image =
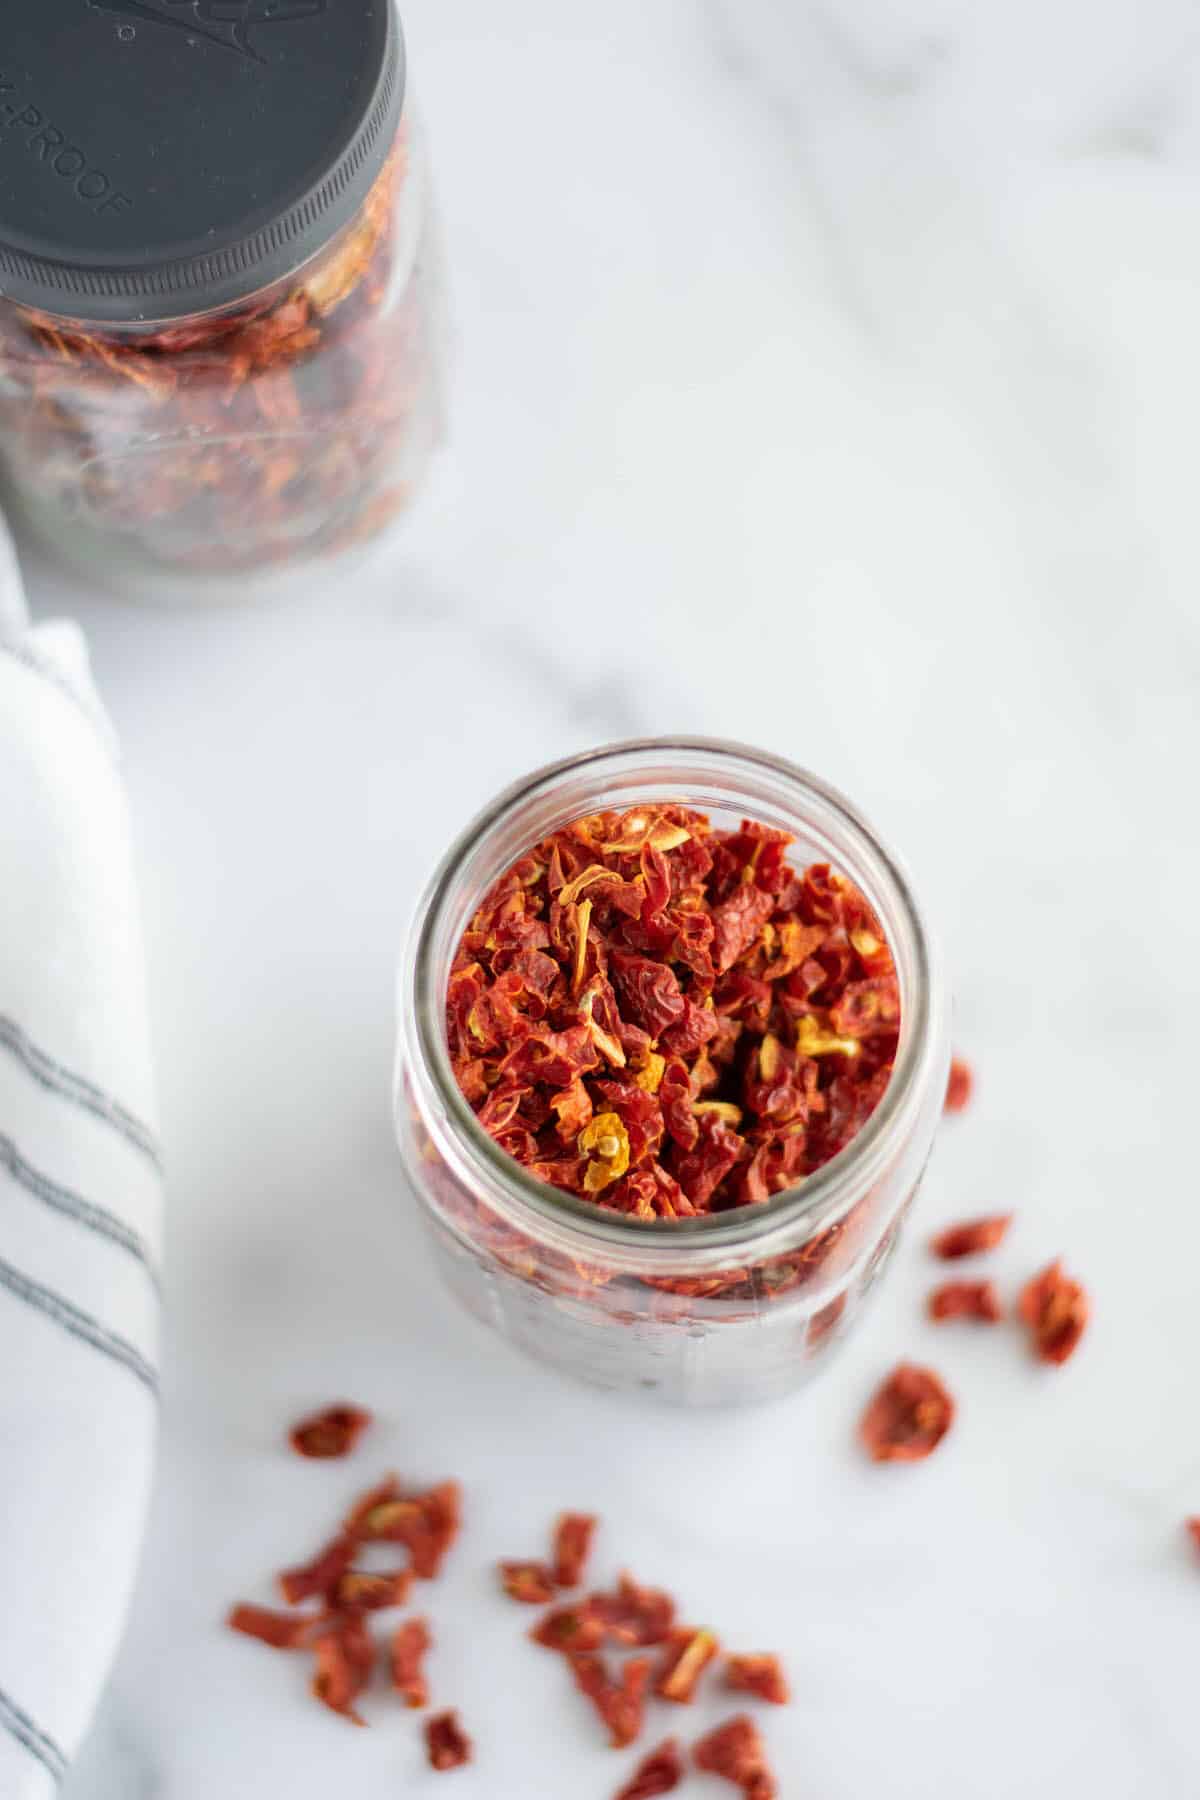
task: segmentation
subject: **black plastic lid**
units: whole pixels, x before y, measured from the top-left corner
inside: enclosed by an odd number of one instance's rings
[[[404,97],[404,46],[392,0],[0,0],[0,295],[54,314],[95,321],[164,320],[228,304],[285,276],[325,245],[356,213],[391,149]]]

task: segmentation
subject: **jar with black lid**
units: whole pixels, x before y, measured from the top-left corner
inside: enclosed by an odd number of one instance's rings
[[[42,536],[94,573],[170,595],[180,577],[239,576],[361,543],[405,507],[441,431],[439,292],[422,149],[405,102],[405,47],[391,0],[9,0],[0,50],[0,453],[9,499]]]

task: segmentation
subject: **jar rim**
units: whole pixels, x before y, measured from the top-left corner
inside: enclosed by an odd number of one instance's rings
[[[402,963],[397,1105],[405,1105],[404,1078],[417,1082],[425,1125],[433,1132],[439,1152],[469,1181],[487,1183],[489,1204],[501,1204],[515,1225],[557,1238],[571,1251],[633,1252],[680,1273],[681,1259],[711,1264],[735,1246],[770,1255],[774,1239],[813,1234],[851,1206],[885,1172],[895,1143],[916,1120],[941,1064],[946,1012],[939,948],[917,903],[906,868],[851,803],[832,785],[785,759],[741,743],[709,737],[671,735],[611,743],[550,763],[509,785],[460,832],[437,866],[417,905]],[[727,763],[761,776],[789,795],[820,808],[857,854],[840,865],[876,908],[893,952],[901,987],[901,1032],[891,1078],[875,1110],[849,1144],[806,1179],[763,1202],[691,1218],[646,1220],[600,1208],[532,1176],[490,1137],[463,1096],[453,1072],[445,1030],[445,988],[435,939],[465,864],[523,810],[577,778],[658,757],[704,759],[711,767]],[[570,812],[563,823],[601,808],[584,805]],[[486,881],[472,894],[471,913],[491,882]],[[526,847],[548,833],[540,827],[524,841]]]

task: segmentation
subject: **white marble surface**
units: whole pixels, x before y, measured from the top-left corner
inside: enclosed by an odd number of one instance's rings
[[[1192,1796],[1200,1784],[1194,1689],[1200,1581],[1178,1521],[1200,1505],[1196,1403],[1200,1221],[1181,1128],[1194,1106],[1199,645],[1195,586],[1200,28],[1184,0],[954,8],[942,0],[776,5],[770,0],[613,0],[605,7],[411,0],[410,47],[440,177],[460,333],[452,450],[419,512],[357,591],[310,579],[286,606],[181,616],[114,606],[36,563],[34,605],[80,615],[124,742],[140,847],[171,1190],[168,1358],[159,1492],[129,1636],[69,1800],[315,1800],[441,1793],[405,1715],[356,1735],[302,1700],[299,1669],[219,1630],[222,1607],[317,1539],[360,1474],[383,1464],[467,1482],[471,1523],[451,1577],[435,1593],[437,1694],[460,1704],[480,1743],[477,1767],[453,1778],[462,1800],[611,1795],[624,1768],[491,1586],[490,1559],[535,1548],[559,1505],[594,1502],[607,1518],[603,1558],[664,1580],[741,1644],[785,1651],[798,1699],[765,1722],[787,1800]],[[945,1133],[914,1230],[870,1319],[827,1381],[793,1404],[745,1417],[678,1418],[568,1389],[476,1333],[442,1304],[402,1186],[388,1121],[392,965],[407,907],[447,831],[508,777],[572,746],[674,727],[747,737],[810,764],[849,790],[908,854],[941,917],[957,982],[959,1041],[980,1066],[979,1107]],[[999,1265],[1007,1285],[1061,1249],[1095,1290],[1096,1325],[1075,1364],[1042,1372],[1010,1333],[935,1333],[918,1315],[929,1272],[919,1241],[940,1220],[1003,1203],[1021,1215]],[[855,1452],[851,1429],[874,1378],[901,1352],[937,1360],[961,1398],[961,1426],[927,1466],[876,1471]],[[382,1428],[354,1471],[298,1467],[279,1451],[279,1427],[300,1405],[344,1392],[380,1409]]]

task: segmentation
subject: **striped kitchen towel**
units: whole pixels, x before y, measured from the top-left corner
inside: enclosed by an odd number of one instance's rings
[[[0,1369],[0,1795],[5,1800],[42,1800],[56,1788],[88,1725],[120,1636],[136,1567],[150,1482],[156,1421],[158,1292],[161,1216],[160,1156],[154,1132],[142,955],[126,811],[112,733],[93,690],[82,637],[70,624],[29,627],[12,547],[0,523]]]

